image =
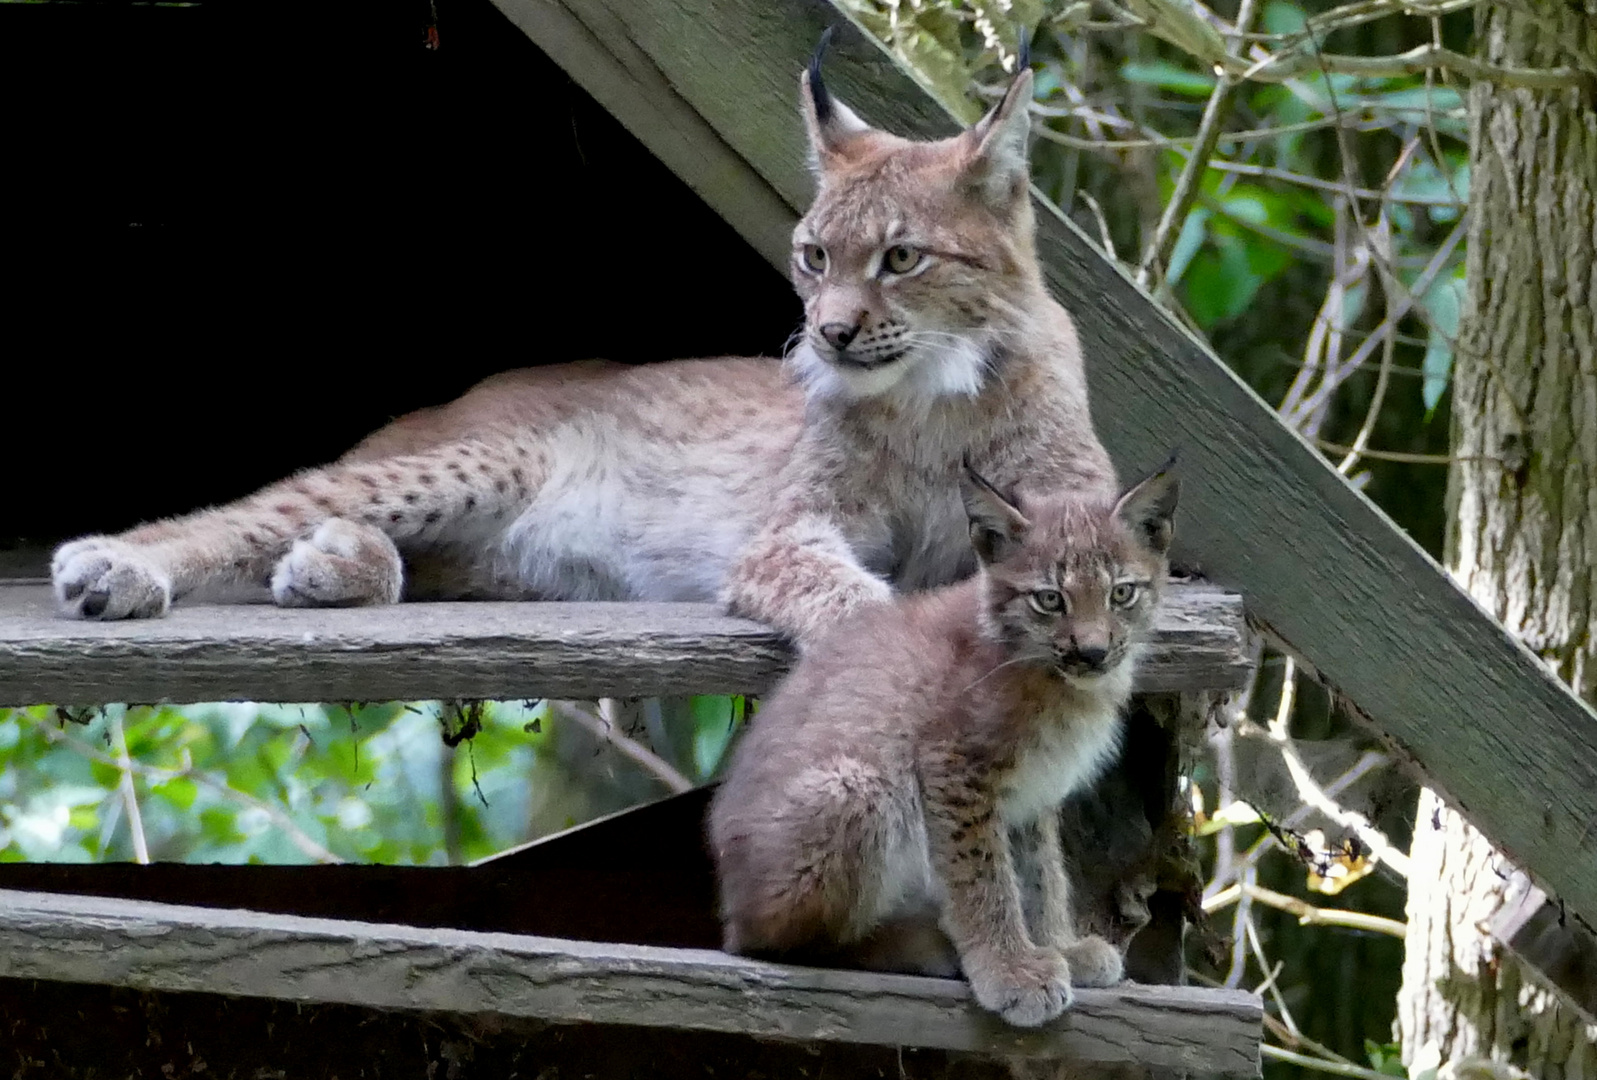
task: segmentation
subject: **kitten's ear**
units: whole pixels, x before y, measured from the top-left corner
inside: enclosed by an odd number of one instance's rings
[[[801,107],[809,137],[812,169],[818,174],[824,172],[831,158],[837,154],[842,144],[850,137],[869,130],[869,125],[843,103],[830,95],[822,79],[820,68],[826,50],[835,32],[835,26],[829,26],[823,33],[807,69],[801,76]]]
[[[1022,28],[1015,75],[1001,101],[965,134],[971,148],[967,172],[981,198],[997,213],[1007,213],[1017,200],[1026,198],[1029,180],[1028,151],[1030,128],[1029,105],[1032,99],[1033,75],[1029,67],[1029,46],[1026,34]]]
[[[961,480],[961,493],[969,523],[971,542],[982,564],[987,565],[1001,559],[1023,538],[1030,527],[1030,522],[1015,505],[975,471],[967,457],[964,462]]]
[[[1168,552],[1173,538],[1173,519],[1179,495],[1179,480],[1175,472],[1176,457],[1173,452],[1168,461],[1158,471],[1126,491],[1117,502],[1114,511],[1116,516],[1156,553],[1163,555]]]

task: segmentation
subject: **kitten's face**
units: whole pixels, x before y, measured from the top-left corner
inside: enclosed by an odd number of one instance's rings
[[[1008,510],[997,529],[973,516],[973,531],[988,530],[975,541],[984,558],[986,632],[1009,649],[1014,659],[1046,666],[1073,681],[1087,683],[1113,675],[1132,658],[1151,630],[1165,577],[1176,491],[1175,478],[1166,471],[1136,486],[1112,504],[1068,495],[1004,502]]]
[[[791,274],[806,311],[805,331],[789,357],[811,391],[853,399],[907,391],[926,398],[977,393],[1022,315],[1004,298],[1018,296],[1035,269],[1025,154],[1031,79],[1024,72],[999,108],[965,134],[935,142],[915,143],[868,127],[806,75],[803,93],[819,187],[817,199],[795,230]]]

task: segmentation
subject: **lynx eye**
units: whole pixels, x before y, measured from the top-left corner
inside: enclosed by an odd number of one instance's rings
[[[923,258],[922,252],[913,247],[905,245],[896,245],[887,250],[884,257],[883,266],[889,272],[895,274],[905,274],[915,269],[921,262]]]
[[[1113,585],[1110,595],[1110,602],[1117,607],[1123,607],[1130,606],[1137,598],[1140,589],[1135,582],[1123,581]]]
[[[1053,615],[1062,613],[1065,607],[1065,598],[1058,590],[1050,589],[1040,589],[1031,593],[1028,599],[1031,606],[1040,613]]]
[[[800,252],[801,263],[808,271],[819,274],[825,271],[828,263],[827,254],[824,248],[817,244],[810,243],[802,245]]]

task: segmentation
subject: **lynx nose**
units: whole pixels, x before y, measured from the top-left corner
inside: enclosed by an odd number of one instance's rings
[[[1072,659],[1093,670],[1101,670],[1105,665],[1108,655],[1107,648],[1100,646],[1080,646],[1074,650]]]
[[[824,339],[835,349],[840,351],[846,348],[859,334],[859,325],[840,322],[830,322],[821,326],[820,331]]]

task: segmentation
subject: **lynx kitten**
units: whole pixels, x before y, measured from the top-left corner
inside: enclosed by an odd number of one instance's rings
[[[999,484],[1030,476],[1049,486],[1113,490],[1114,474],[1092,428],[1078,343],[1069,317],[1046,293],[1034,251],[1026,159],[1031,72],[1022,70],[999,105],[968,132],[936,142],[912,142],[872,129],[823,88],[817,59],[800,83],[818,182],[818,197],[794,232],[793,278],[807,310],[804,331],[787,364],[749,359],[681,361],[635,368],[597,362],[528,369],[491,378],[453,403],[403,416],[327,467],[306,471],[229,505],[61,546],[51,570],[58,602],[69,615],[105,619],[162,616],[175,597],[262,589],[285,607],[378,604],[408,598],[715,600],[804,640],[844,612],[906,590],[950,583],[972,570],[956,490],[963,453]]]
[[[980,1004],[1022,1027],[1044,1023],[1071,1004],[1071,985],[1109,985],[1121,979],[1121,956],[1107,941],[1075,933],[1060,847],[1058,806],[1091,781],[1116,753],[1139,644],[1152,624],[1167,566],[1178,484],[1168,467],[1114,500],[1073,494],[1010,500],[971,472],[963,489],[980,570],[972,580],[857,613],[818,640],[758,715],[711,806],[709,832],[717,865],[727,950],[936,974],[962,968]]]

